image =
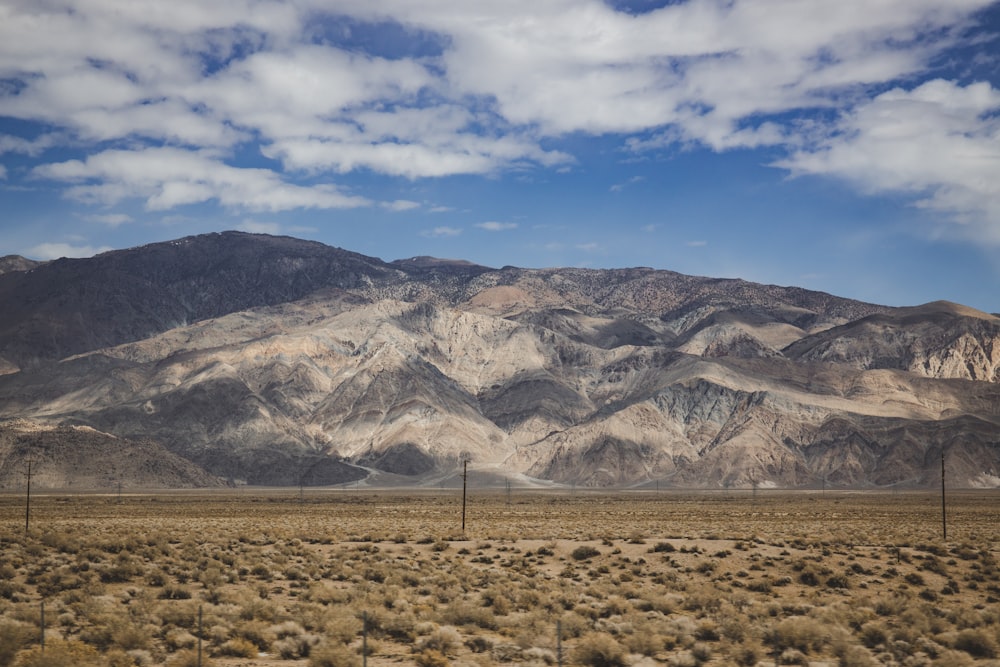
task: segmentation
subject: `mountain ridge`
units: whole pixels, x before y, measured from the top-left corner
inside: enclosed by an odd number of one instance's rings
[[[655,269],[492,269],[457,260],[418,258],[388,262],[309,241],[230,232],[112,252],[87,260],[59,260],[14,276],[0,275],[0,307],[14,315],[0,330],[0,358],[7,362],[0,380],[0,416],[88,427],[120,437],[153,440],[219,478],[256,484],[341,484],[386,474],[418,485],[451,473],[468,457],[480,472],[585,486],[630,486],[655,481],[686,486],[927,486],[935,483],[934,451],[953,454],[952,474],[966,486],[1000,483],[1000,384],[1000,318],[942,301],[902,310],[802,289],[691,276]]]

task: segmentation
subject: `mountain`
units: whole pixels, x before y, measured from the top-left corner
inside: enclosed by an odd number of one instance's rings
[[[869,316],[797,342],[789,346],[786,355],[794,359],[848,364],[861,369],[895,368],[928,377],[965,379],[998,382],[1000,376],[1000,318],[947,302],[935,302],[914,308],[901,308],[894,312]]]
[[[59,259],[32,270],[0,274],[0,300],[6,316],[0,326],[0,359],[19,367],[136,340],[192,322],[260,306],[294,301],[321,287],[355,288],[390,279],[397,272],[382,262],[317,243],[273,236],[263,241],[245,233],[213,234],[108,253],[87,259]]]
[[[212,487],[224,485],[221,480],[206,473],[197,466],[150,440],[130,440],[99,432],[89,427],[51,426],[20,420],[0,421],[0,489],[16,489],[25,484],[30,462],[33,484],[36,488],[89,489],[114,487],[131,489]]]
[[[194,237],[78,260],[60,260],[0,277],[0,308],[11,315],[0,326],[0,418],[20,418],[62,427],[88,427],[119,438],[155,442],[216,477],[255,484],[434,484],[459,470],[464,458],[483,479],[506,476],[584,486],[661,484],[691,487],[848,487],[925,486],[939,483],[942,450],[953,485],[1000,485],[999,318],[947,302],[895,309],[796,288],[705,278],[646,268],[612,270],[488,268],[461,261],[419,257],[390,263],[305,240],[230,232]]]
[[[21,271],[28,271],[42,264],[42,262],[32,260],[16,255],[0,256],[0,274]]]

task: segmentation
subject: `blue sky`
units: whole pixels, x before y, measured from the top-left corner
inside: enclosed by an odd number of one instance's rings
[[[983,0],[694,0],[672,2],[573,0],[235,0],[214,4],[196,0],[0,0],[0,253],[44,259],[81,256],[204,232],[237,229],[309,238],[389,260],[419,255],[465,259],[490,266],[657,267],[686,273],[804,287],[896,306],[948,299],[997,313],[1000,303],[1000,3]]]

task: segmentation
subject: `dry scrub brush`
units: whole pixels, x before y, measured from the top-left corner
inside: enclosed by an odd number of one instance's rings
[[[0,502],[0,667],[55,664],[174,665],[194,664],[199,638],[205,656],[220,666],[255,660],[263,652],[271,659],[315,665],[360,665],[363,639],[373,666],[403,661],[424,665],[555,664],[558,649],[570,664],[615,667],[638,664],[703,665],[810,664],[928,666],[991,663],[1000,653],[1000,578],[997,535],[976,522],[977,539],[942,543],[918,525],[895,534],[885,525],[864,540],[859,518],[837,528],[840,538],[809,530],[810,522],[860,506],[855,498],[809,499],[781,506],[759,499],[755,515],[743,503],[683,499],[673,504],[628,496],[591,502],[545,495],[509,507],[500,499],[478,498],[483,524],[474,535],[462,536],[440,519],[455,507],[454,498],[366,498],[366,502],[298,502],[282,498],[137,500],[133,506],[111,506],[84,496],[60,504],[40,502],[38,531],[20,531],[16,502]],[[41,602],[45,602],[46,656],[39,649]],[[625,510],[636,525],[620,520],[613,510]],[[805,518],[797,525],[787,519],[793,512]]]

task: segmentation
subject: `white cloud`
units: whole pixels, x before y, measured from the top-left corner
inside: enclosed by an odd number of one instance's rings
[[[420,207],[420,203],[414,201],[401,199],[389,202],[383,202],[381,206],[391,211],[398,212],[412,210]]]
[[[43,134],[31,140],[12,135],[5,134],[0,136],[0,155],[7,153],[18,153],[34,157],[39,155],[47,149],[55,145],[64,138],[54,134]]]
[[[411,178],[441,177],[456,174],[487,174],[525,162],[535,162],[545,165],[559,164],[570,159],[564,152],[542,150],[532,141],[514,136],[494,138],[477,136],[469,132],[459,132],[437,143],[430,134],[419,141],[399,141],[391,137],[378,137],[344,128],[330,127],[326,130],[336,135],[332,138],[312,135],[279,139],[263,149],[266,156],[279,160],[293,168],[305,170],[332,170],[341,173],[367,169],[380,173]]]
[[[627,186],[636,184],[641,182],[646,179],[641,176],[634,176],[630,178],[626,182],[614,184],[610,186],[609,191],[614,192],[620,192],[624,190]]]
[[[596,252],[602,249],[599,243],[592,242],[575,245],[576,249],[586,252]]]
[[[6,179],[7,177],[7,170],[5,166],[4,165],[0,165],[0,180]]]
[[[199,96],[224,117],[231,118],[239,126],[256,128],[268,138],[262,152],[294,169],[314,171],[331,170],[342,173],[363,169],[410,178],[433,177],[471,173],[489,173],[527,160],[552,165],[570,159],[560,152],[541,150],[534,139],[512,130],[499,135],[481,131],[494,120],[481,117],[458,105],[446,101],[423,107],[413,106],[419,92],[445,85],[419,62],[359,56],[332,47],[301,46],[286,54],[257,53],[200,85]]]
[[[835,175],[873,192],[913,192],[925,207],[963,221],[997,218],[994,106],[991,116],[973,115],[978,87],[939,82],[937,88],[957,94],[958,111],[920,84],[939,54],[959,41],[969,18],[995,0],[687,0],[634,16],[598,0],[380,0],[344,0],[336,4],[337,17],[373,24],[388,22],[436,36],[441,55],[386,57],[316,39],[331,6],[319,0],[160,1],[50,0],[0,4],[0,115],[45,123],[55,130],[36,138],[0,136],[0,150],[36,157],[56,144],[70,142],[88,157],[35,168],[34,175],[70,182],[67,195],[89,203],[112,203],[136,196],[154,211],[215,199],[227,207],[269,211],[360,206],[371,202],[314,181],[359,170],[414,179],[539,167],[565,170],[574,159],[546,140],[576,134],[620,133],[629,149],[641,151],[697,144],[717,151],[775,145],[791,153],[777,164],[794,172]],[[280,165],[242,169],[221,159],[253,146]],[[820,118],[812,127],[786,117],[817,109],[841,118],[832,128]],[[913,146],[879,133],[891,130],[930,139]],[[943,155],[942,164],[917,164],[899,156]],[[913,82],[871,101],[866,90]],[[906,118],[879,117],[890,110]],[[896,153],[875,152],[876,144]]]
[[[508,222],[486,221],[487,222],[477,223],[475,226],[483,230],[495,232],[517,229],[518,225],[517,223]]]
[[[911,90],[893,89],[843,115],[830,133],[815,145],[807,147],[776,163],[796,175],[828,175],[845,179],[861,190],[870,193],[900,193],[916,196],[919,206],[941,212],[955,221],[970,224],[974,234],[1000,244],[1000,91],[985,83],[962,86],[936,79]]]
[[[729,135],[742,132],[739,123],[757,114],[831,104],[831,89],[889,80],[921,69],[937,45],[929,38],[934,28],[946,26],[989,4],[988,0],[966,0],[948,4],[926,0],[851,0],[835,3],[753,0],[722,3],[694,0],[667,6],[635,18],[599,2],[483,3],[441,6],[407,3],[411,10],[397,9],[425,26],[451,34],[454,46],[444,54],[449,80],[466,90],[495,99],[502,115],[514,123],[539,125],[546,133],[585,132],[634,132],[676,123],[696,139],[720,146],[741,144]],[[741,141],[763,141],[749,135]]]
[[[24,255],[41,260],[50,260],[62,258],[81,258],[90,257],[94,255],[114,249],[107,246],[98,247],[86,246],[76,246],[66,243],[53,242],[40,244],[26,251]]]
[[[704,247],[708,245],[708,242],[703,240],[695,240],[691,241],[687,241],[685,245],[689,247]]]
[[[90,222],[96,222],[111,227],[117,227],[133,221],[132,217],[126,214],[94,214],[85,216],[84,219]]]
[[[460,235],[462,231],[461,229],[447,226],[439,226],[429,230],[423,230],[420,235],[430,238],[454,237]]]
[[[369,201],[360,197],[344,195],[331,185],[304,187],[282,181],[278,175],[270,170],[230,167],[209,152],[198,152],[172,148],[149,148],[137,151],[109,150],[86,159],[43,165],[34,169],[34,176],[77,184],[66,190],[69,197],[88,203],[112,205],[127,198],[144,199],[147,210],[165,210],[184,205],[216,200],[225,207],[253,210],[277,211],[301,208],[348,208],[369,205]]]
[[[169,143],[205,147],[222,147],[234,145],[245,134],[207,114],[199,113],[178,100],[163,100],[114,110],[98,109],[87,109],[74,114],[73,119],[83,137],[96,141],[102,141],[136,135]]]

